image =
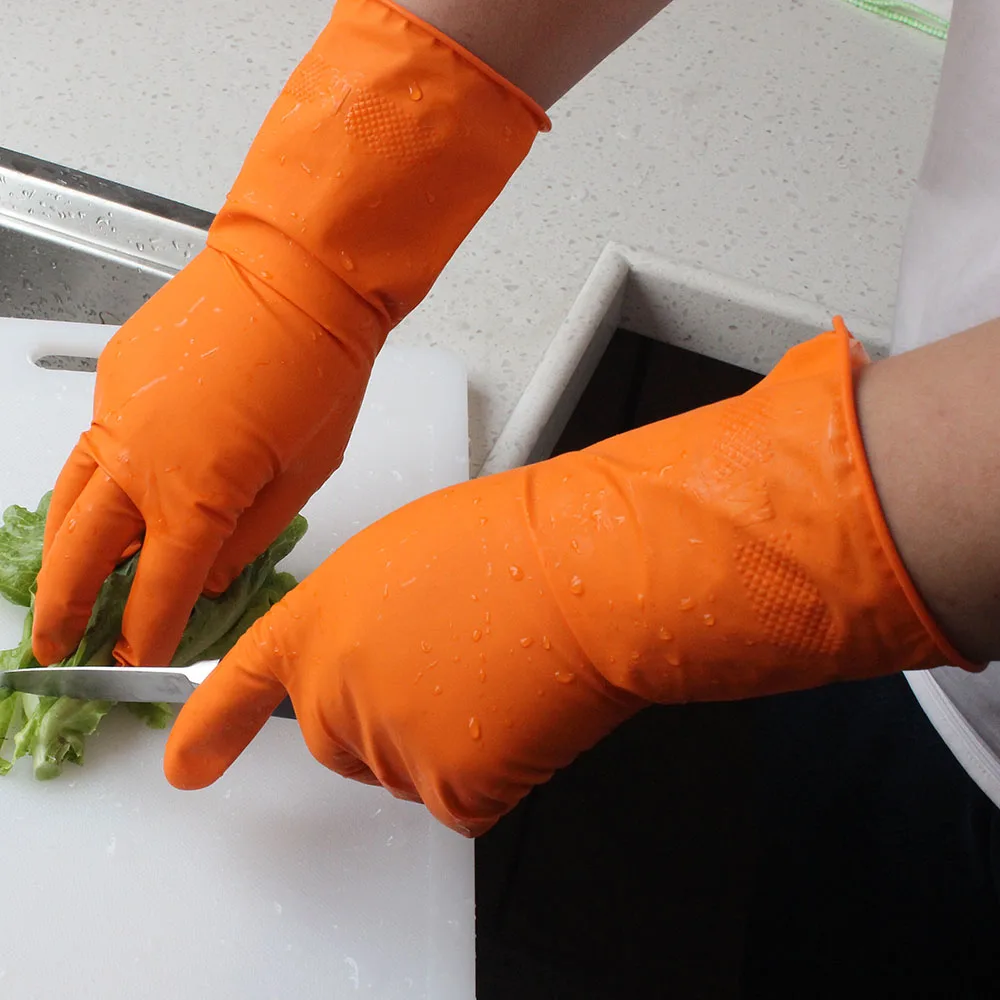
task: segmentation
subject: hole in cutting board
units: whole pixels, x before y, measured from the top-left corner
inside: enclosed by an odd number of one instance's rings
[[[56,355],[52,354],[32,359],[35,366],[47,370],[74,371],[96,373],[97,363],[97,358],[68,355]]]

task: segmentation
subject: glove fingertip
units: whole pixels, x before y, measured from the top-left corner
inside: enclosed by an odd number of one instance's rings
[[[196,743],[191,743],[181,739],[175,739],[172,735],[167,744],[163,764],[164,775],[169,784],[178,790],[198,790],[209,786],[219,779],[233,761],[218,758],[214,754],[202,752]]]
[[[225,592],[239,574],[242,568],[236,569],[231,566],[222,567],[217,562],[209,572],[202,589],[202,595],[215,598],[219,596]]]
[[[89,616],[89,608],[82,613],[72,613],[68,606],[51,597],[52,592],[49,587],[39,587],[36,596],[32,626],[32,652],[41,666],[50,666],[62,660],[74,650],[85,632]]]
[[[163,766],[165,777],[173,787],[184,790],[194,790],[204,788],[214,783],[226,772],[261,727],[252,723],[233,732],[233,726],[227,725],[222,712],[201,711],[197,705],[190,709],[190,702],[179,715],[168,738],[165,750]]]
[[[72,644],[61,643],[45,635],[41,635],[35,628],[32,635],[32,651],[35,658],[41,666],[48,667],[65,658],[73,648]]]
[[[286,693],[280,682],[261,664],[256,671],[239,656],[239,643],[198,688],[180,712],[167,741],[164,759],[164,772],[169,784],[181,789],[205,788],[221,777],[242,753],[265,724]]]

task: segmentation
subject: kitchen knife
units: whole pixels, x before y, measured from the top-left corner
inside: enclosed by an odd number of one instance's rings
[[[185,703],[196,688],[218,664],[218,660],[199,662],[187,667],[155,667],[95,666],[26,668],[0,672],[0,688],[43,696],[65,696],[85,700],[106,700],[120,702],[163,702],[178,704]],[[286,697],[271,715],[295,719],[290,700]]]

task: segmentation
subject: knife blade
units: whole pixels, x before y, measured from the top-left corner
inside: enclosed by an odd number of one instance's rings
[[[105,700],[121,702],[164,702],[182,705],[218,664],[218,660],[199,662],[187,667],[159,667],[87,666],[26,668],[0,672],[0,688],[43,696],[59,697],[64,696],[85,700]],[[278,717],[295,718],[290,700],[286,697],[271,714]]]

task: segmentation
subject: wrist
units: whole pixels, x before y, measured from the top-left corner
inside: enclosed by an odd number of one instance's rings
[[[869,466],[873,490],[899,563],[924,613],[969,659],[982,665],[1000,653],[1000,623],[995,611],[997,588],[995,553],[984,511],[975,508],[980,496],[989,496],[988,478],[993,453],[988,444],[990,430],[983,428],[965,433],[966,417],[954,420],[949,408],[960,398],[949,370],[953,357],[961,368],[966,360],[946,342],[932,346],[938,360],[918,350],[874,364],[857,373],[855,392],[859,429]],[[979,470],[970,469],[969,454],[979,455],[984,465]],[[956,652],[948,663],[968,666]]]

